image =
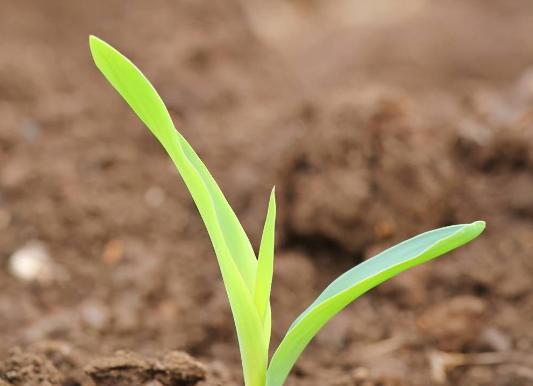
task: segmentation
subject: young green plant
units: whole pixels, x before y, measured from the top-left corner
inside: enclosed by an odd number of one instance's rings
[[[433,259],[465,244],[477,237],[486,228],[483,221],[444,227],[421,234],[384,251],[351,269],[332,282],[304,312],[294,321],[269,361],[268,357],[271,327],[270,295],[273,271],[276,206],[274,188],[271,192],[257,259],[249,240],[234,212],[214,179],[204,164],[186,140],[175,128],[168,111],[155,89],[134,64],[106,42],[91,35],[90,47],[93,58],[98,68],[160,142],[174,163],[190,193],[205,224],[216,255],[234,319],[241,355],[245,386],[281,386],[303,350],[317,333],[329,320],[357,298],[379,284],[403,271]]]

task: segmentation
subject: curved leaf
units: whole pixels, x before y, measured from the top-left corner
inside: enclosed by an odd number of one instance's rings
[[[205,224],[215,250],[235,321],[240,346],[246,386],[263,386],[267,363],[267,352],[262,341],[256,337],[262,335],[263,324],[257,314],[253,298],[257,261],[249,240],[233,211],[218,186],[201,160],[180,133],[176,131],[165,105],[151,84],[134,64],[107,43],[91,35],[90,48],[96,65],[107,79],[131,107],[162,144],[172,159],[191,194]]]
[[[345,273],[329,285],[315,301],[294,322],[274,354],[267,372],[267,386],[281,386],[285,380],[290,370],[303,350],[324,324],[359,296],[386,280],[410,268],[428,261],[467,243],[478,236],[485,229],[485,223],[480,220],[471,224],[456,225],[438,229],[424,233],[399,244],[358,265]]]
[[[90,36],[90,47],[96,65],[111,84],[126,101],[169,153],[175,152],[184,153],[202,179],[208,192],[217,213],[220,226],[233,258],[243,278],[252,293],[255,285],[255,277],[257,260],[250,242],[236,216],[213,178],[201,160],[180,133],[176,131],[170,116],[161,98],[151,84],[132,62],[111,46],[97,37]],[[199,202],[199,208],[205,203]]]

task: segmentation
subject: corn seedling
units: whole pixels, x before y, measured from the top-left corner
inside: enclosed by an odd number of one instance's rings
[[[269,361],[269,348],[271,329],[270,295],[273,271],[276,206],[274,188],[271,192],[259,250],[257,257],[244,230],[218,185],[204,164],[187,141],[175,128],[168,111],[155,89],[134,64],[106,42],[90,36],[90,48],[96,65],[103,74],[160,142],[174,163],[190,193],[205,224],[216,255],[234,319],[240,349],[245,386],[281,386],[303,350],[317,333],[329,320],[357,298],[379,284],[408,269],[433,259],[465,244],[477,237],[486,228],[483,221],[444,227],[421,234],[384,251],[349,270],[331,283],[318,297],[292,324]]]

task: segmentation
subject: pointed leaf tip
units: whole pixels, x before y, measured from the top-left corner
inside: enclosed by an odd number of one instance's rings
[[[478,221],[468,224],[459,224],[433,230],[421,234],[394,246],[367,260],[341,275],[328,286],[320,295],[293,323],[272,357],[267,373],[267,386],[282,386],[290,370],[303,350],[325,323],[355,299],[384,281],[393,277],[401,272],[440,256],[469,242],[479,236],[483,231],[486,225],[484,221]]]
[[[486,222],[482,220],[479,220],[472,223],[472,225],[474,225],[482,232],[486,227]]]
[[[107,46],[111,47],[111,46],[101,39],[97,37],[94,35],[89,35],[89,45],[91,53],[94,58],[95,54],[95,53],[99,46]]]

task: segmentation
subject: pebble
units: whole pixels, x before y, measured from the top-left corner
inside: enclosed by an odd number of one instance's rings
[[[161,206],[164,202],[166,198],[166,194],[164,190],[161,188],[157,186],[152,186],[146,191],[145,196],[145,200],[147,205],[152,208],[156,208]]]
[[[56,265],[50,256],[44,244],[38,241],[31,241],[24,246],[17,250],[10,256],[8,264],[8,269],[11,275],[20,280],[26,282],[34,282],[42,284],[49,283],[58,277],[59,272],[56,268]]]
[[[88,326],[96,330],[103,330],[107,327],[110,318],[109,313],[105,305],[99,302],[95,301],[89,301],[82,305],[80,311],[82,319]]]
[[[481,337],[484,343],[486,343],[492,350],[497,351],[509,351],[512,347],[512,342],[510,337],[499,329],[492,327],[487,327],[482,333]]]
[[[354,380],[364,380],[369,378],[370,376],[370,372],[368,368],[364,367],[356,367],[352,372],[352,376]]]

